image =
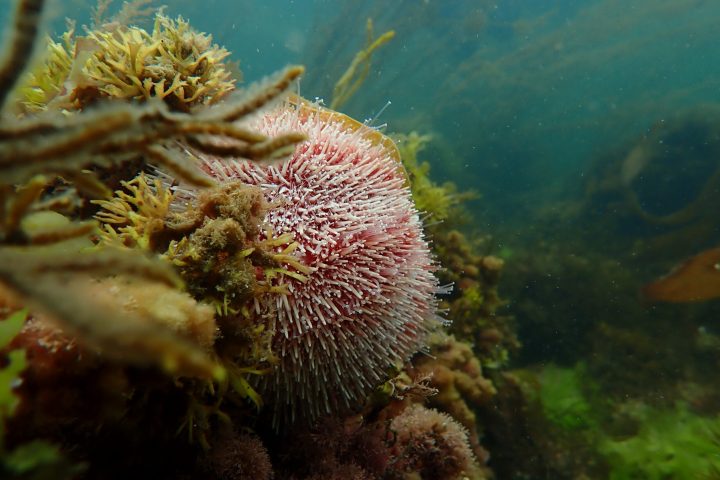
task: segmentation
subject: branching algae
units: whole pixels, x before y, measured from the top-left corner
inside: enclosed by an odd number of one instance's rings
[[[262,245],[251,245],[249,224],[258,220],[265,206],[252,200],[259,194],[239,188],[228,192],[210,188],[197,206],[203,211],[169,211],[171,193],[156,181],[147,182],[141,174],[111,201],[107,172],[124,170],[137,173],[147,164],[168,173],[185,184],[200,188],[214,187],[214,182],[199,169],[189,150],[257,161],[277,156],[305,137],[291,132],[274,138],[240,127],[235,121],[258,111],[284,94],[304,68],[290,67],[243,92],[229,94],[234,87],[222,63],[228,52],[212,44],[210,38],[192,31],[186,21],[157,16],[153,33],[110,23],[89,31],[86,37],[76,38],[70,30],[60,44],[50,41],[43,72],[33,72],[21,82],[36,40],[44,0],[18,0],[13,27],[0,75],[0,282],[9,294],[8,308],[24,305],[81,343],[88,357],[134,367],[156,366],[168,376],[201,380],[187,390],[194,399],[231,389],[259,405],[260,400],[243,377],[263,371],[248,361],[267,362],[271,357],[258,340],[268,335],[261,324],[224,332],[221,339],[240,338],[245,341],[218,342],[218,318],[241,317],[249,299],[234,303],[228,291],[242,283],[250,296],[262,293],[262,271],[270,274],[287,260],[280,256],[262,253]],[[229,274],[227,265],[207,265],[202,248],[212,248],[223,234],[234,241],[233,255],[248,267]],[[226,284],[205,292],[193,270],[218,269]],[[231,197],[241,191],[242,202],[233,204],[245,213],[225,214],[217,195]],[[104,211],[93,220],[88,198],[98,200]],[[218,413],[219,399],[209,408],[194,408],[191,401],[188,416],[202,410]],[[13,91],[19,91],[24,108],[12,103]],[[245,225],[237,218],[249,214]],[[260,283],[256,278],[256,267],[260,269]]]

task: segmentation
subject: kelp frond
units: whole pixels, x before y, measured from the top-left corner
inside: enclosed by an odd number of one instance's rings
[[[395,35],[394,30],[390,30],[375,38],[372,19],[368,18],[366,24],[366,47],[356,54],[348,68],[334,86],[330,109],[337,110],[350,99],[364,82],[370,70],[372,54],[379,48],[391,40]]]
[[[4,247],[0,247],[0,281],[18,295],[26,305],[45,313],[60,323],[64,330],[74,334],[89,346],[99,349],[105,355],[127,363],[158,365],[171,374],[196,376],[203,378],[222,378],[225,372],[194,339],[184,332],[197,330],[195,325],[209,325],[213,333],[212,308],[198,304],[187,295],[176,290],[181,281],[167,263],[145,257],[130,251],[106,249],[96,252],[59,252],[53,247],[32,250]],[[140,302],[137,297],[151,292],[157,303],[149,302],[147,296]]]
[[[96,221],[80,221],[38,208],[52,204],[54,197],[74,188],[103,197],[108,189],[92,169],[117,166],[136,158],[159,166],[186,183],[202,186],[213,184],[187,152],[189,144],[199,150],[217,145],[251,159],[272,156],[302,137],[289,135],[274,140],[236,125],[235,121],[280,97],[302,72],[302,67],[292,67],[218,108],[202,106],[177,113],[159,99],[144,103],[102,102],[94,108],[69,114],[47,111],[17,119],[6,114],[0,121],[0,282],[33,310],[43,312],[92,349],[97,349],[109,358],[125,363],[159,366],[170,374],[220,380],[226,375],[212,351],[216,333],[214,307],[191,298],[170,262],[135,249],[88,248],[97,227]],[[13,32],[4,62],[0,66],[0,105],[5,105],[8,95],[22,75],[37,35],[42,0],[18,0]],[[181,34],[171,42],[156,41],[140,46],[113,43],[125,53],[116,60],[137,69],[143,53],[164,51],[169,54],[189,34],[186,25],[159,20],[159,29],[175,28]],[[181,68],[203,68],[211,56],[174,56]],[[163,196],[144,213],[160,216],[169,199]],[[147,199],[130,192],[124,201],[138,208]]]
[[[0,112],[4,109],[7,98],[30,60],[37,37],[40,14],[44,5],[44,0],[18,0],[13,23],[13,30],[0,67]]]
[[[162,102],[151,102],[144,105],[124,104],[109,104],[82,115],[66,116],[48,114],[17,122],[11,125],[0,124],[0,175],[4,183],[24,183],[37,174],[55,173],[60,175],[68,171],[77,171],[92,165],[108,167],[142,155],[150,157],[151,163],[157,163],[188,183],[207,187],[213,182],[196,167],[187,155],[180,155],[175,146],[178,141],[191,142],[198,149],[211,142],[203,139],[198,140],[198,136],[218,132],[232,144],[232,152],[249,159],[258,159],[266,157],[305,137],[295,134],[288,134],[273,140],[261,135],[250,134],[244,129],[232,123],[238,116],[238,109],[251,113],[254,109],[248,109],[248,103],[253,103],[259,107],[282,94],[294,79],[302,72],[302,68],[293,66],[256,89],[258,95],[252,102],[242,96],[238,104],[192,114],[170,113]]]

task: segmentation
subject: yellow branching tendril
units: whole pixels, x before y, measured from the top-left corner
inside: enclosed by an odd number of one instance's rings
[[[338,109],[350,99],[364,82],[369,73],[371,64],[371,59],[374,52],[379,48],[391,40],[395,35],[395,30],[389,30],[375,39],[372,19],[368,18],[366,25],[366,33],[367,39],[365,48],[356,54],[350,65],[334,86],[332,100],[329,107],[334,110]]]
[[[71,53],[74,47],[74,24],[70,23],[67,30],[62,36],[62,42],[56,42],[49,37],[46,38],[47,48],[44,53],[45,57],[43,62],[32,68],[27,72],[23,83],[17,90],[16,94],[21,98],[24,109],[29,112],[38,112],[46,109],[48,103],[62,92],[63,83],[70,73],[73,66],[73,59]]]
[[[154,27],[151,33],[137,27],[115,26],[96,27],[80,37],[74,37],[74,25],[70,24],[67,32],[62,35],[62,44],[49,39],[44,61],[29,73],[18,90],[24,109],[30,112],[46,110],[53,99],[58,98],[57,105],[66,110],[80,109],[100,97],[123,99],[145,100],[155,97],[163,99],[174,110],[188,111],[193,105],[214,103],[234,89],[234,82],[223,61],[230,55],[227,50],[213,44],[211,36],[194,31],[182,16],[174,20],[159,13],[155,19]],[[61,94],[67,88],[68,94]]]
[[[308,276],[314,269],[304,264],[296,257],[292,253],[297,249],[299,245],[294,239],[293,235],[287,232],[279,236],[275,237],[272,228],[266,226],[265,233],[266,239],[259,242],[259,246],[270,259],[279,266],[275,267],[268,267],[264,269],[265,282],[264,286],[267,287],[269,292],[276,293],[287,294],[287,286],[281,281],[284,276],[290,277],[299,281],[304,282],[308,281]],[[284,247],[280,252],[276,252],[275,248]],[[274,286],[272,280],[278,279],[278,283]],[[289,267],[284,269],[283,265]]]
[[[103,228],[101,236],[106,243],[115,244],[119,243],[128,247],[135,247],[145,250],[151,250],[151,234],[164,224],[165,219],[168,214],[173,195],[169,189],[164,187],[160,180],[155,178],[151,185],[143,173],[132,180],[120,182],[125,190],[117,190],[113,198],[109,200],[98,200],[92,201],[103,209],[96,214],[96,219],[103,223]]]

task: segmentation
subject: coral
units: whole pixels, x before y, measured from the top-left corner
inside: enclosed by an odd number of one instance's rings
[[[387,377],[386,368],[396,361],[402,361],[422,346],[427,332],[438,324],[433,296],[438,287],[432,272],[435,268],[414,207],[392,142],[376,131],[335,112],[316,108],[301,102],[283,104],[247,125],[272,136],[298,130],[308,137],[283,164],[267,166],[247,162],[225,163],[206,155],[201,157],[203,167],[219,182],[238,180],[254,185],[262,185],[269,203],[283,206],[269,210],[264,220],[277,240],[276,252],[288,253],[308,270],[280,276],[272,283],[288,293],[265,297],[259,306],[259,313],[277,312],[272,316],[273,350],[279,356],[279,365],[258,381],[260,390],[269,393],[276,408],[275,423],[282,424],[295,420],[312,421],[321,414],[343,411],[360,405],[373,388]],[[285,233],[291,235],[294,243],[279,241]]]

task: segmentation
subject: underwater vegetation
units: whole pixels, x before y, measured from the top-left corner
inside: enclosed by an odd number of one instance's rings
[[[541,478],[546,475],[556,478],[610,478],[614,479],[713,478],[717,471],[717,413],[700,413],[684,401],[657,406],[635,399],[609,399],[595,379],[594,372],[580,363],[572,367],[564,367],[552,364],[504,373],[502,378],[493,379],[498,392],[491,400],[489,410],[480,410],[485,426],[485,445],[493,455],[488,463],[499,477]],[[505,444],[501,449],[497,442]]]
[[[533,19],[507,16],[506,3],[477,1],[468,11],[451,2],[343,3],[330,14],[346,18],[321,24],[303,55],[313,60],[302,90],[321,88],[335,106],[366,114],[392,81],[404,88],[393,100],[389,134],[372,119],[364,123],[291,93],[305,69],[291,66],[246,87],[229,51],[184,18],[134,0],[111,15],[111,1],[100,1],[87,27],[68,22],[65,33],[45,39],[38,26],[43,0],[17,0],[0,75],[0,478],[173,478],[309,480],[708,478],[717,476],[720,340],[716,319],[717,208],[716,118],[709,108],[647,124],[653,113],[638,103],[613,117],[604,103],[583,106],[640,127],[614,136],[612,127],[547,107],[557,118],[555,125],[537,125],[532,99],[545,81],[586,65],[578,27],[605,41],[632,30],[635,48],[657,37],[631,28],[651,6],[644,0],[617,25],[601,15],[623,5],[606,0]],[[605,142],[582,179],[573,178],[572,198],[533,203],[531,194],[498,181],[503,145],[527,159],[518,180],[533,176],[550,153],[537,147],[568,125],[595,126]],[[234,34],[254,29],[249,3],[237,2]],[[626,45],[614,42],[591,50],[609,61]],[[666,17],[690,2],[654,2]],[[424,82],[425,97],[414,105],[408,90]],[[564,143],[568,157],[596,146]],[[658,280],[675,262],[695,254],[686,264]],[[463,190],[485,171],[477,192]],[[542,64],[548,68],[539,77],[527,72]],[[463,171],[455,183],[436,179]],[[434,69],[438,57],[455,68]],[[552,176],[550,190],[564,181]]]
[[[5,443],[5,439],[8,419],[15,414],[20,400],[14,391],[14,385],[18,376],[26,368],[27,360],[25,351],[21,349],[7,350],[5,364],[0,370],[0,384],[2,388],[0,392],[0,474],[11,476],[32,473],[33,478],[71,478],[83,469],[79,466],[74,466],[64,458],[56,447],[40,440],[18,446],[10,451]],[[20,310],[6,318],[0,325],[0,349],[6,350],[12,340],[21,330],[27,315],[27,310]]]
[[[339,79],[334,86],[330,106],[331,109],[337,110],[353,96],[364,82],[370,72],[371,60],[374,51],[381,47],[392,39],[395,33],[392,29],[375,38],[372,19],[368,18],[366,24],[366,44],[365,48],[357,53],[348,67]]]
[[[678,478],[713,478],[720,468],[720,459],[718,459],[718,417],[704,417],[689,413],[684,405],[679,405],[673,410],[656,410],[643,405],[629,405],[627,415],[640,423],[637,435],[627,438],[609,439],[601,445],[601,449],[613,466],[610,478],[615,479],[637,478],[660,479],[674,476]]]
[[[716,246],[718,241],[713,212],[718,200],[718,185],[720,174],[716,160],[720,152],[717,131],[720,118],[717,107],[701,105],[680,111],[653,123],[633,138],[617,141],[610,147],[592,158],[588,173],[578,193],[582,198],[573,210],[570,217],[582,223],[592,235],[601,235],[607,238],[607,248],[618,247],[611,239],[632,232],[637,248],[637,253],[645,262],[652,262],[658,257],[682,259],[700,251]],[[612,254],[621,255],[622,251],[612,250]]]
[[[438,273],[441,285],[450,280],[461,286],[439,300],[455,323],[449,328],[457,338],[470,344],[495,392],[473,408],[490,467],[499,478],[715,478],[717,467],[706,463],[717,413],[718,221],[718,114],[713,90],[717,71],[708,71],[706,61],[717,56],[712,18],[718,6],[696,1],[641,1],[632,3],[609,0],[586,2],[422,2],[345,4],[329,19],[318,20],[307,62],[339,71],[332,59],[349,56],[358,44],[339,32],[361,28],[359,20],[370,16],[379,30],[393,29],[397,36],[374,55],[372,76],[344,108],[361,115],[387,100],[392,85],[404,85],[383,117],[394,129],[433,133],[421,156],[431,162],[433,176],[448,177],[482,192],[482,200],[472,203],[475,225],[458,225],[444,213],[453,197],[439,185],[416,181],[413,192],[422,211],[429,212],[427,231],[443,268]],[[311,70],[304,88],[329,93],[333,77]],[[513,348],[500,317],[512,315],[523,347]],[[492,224],[492,240],[479,241],[472,228]],[[500,273],[501,298],[486,290]],[[495,261],[483,272],[485,257],[502,258],[502,270]],[[402,139],[412,151],[422,135]],[[496,316],[467,314],[496,308]],[[408,161],[411,181],[418,168]],[[666,423],[667,417],[679,422],[677,430]],[[438,229],[432,226],[434,218],[444,219]],[[681,433],[680,423],[693,427]]]
[[[433,133],[438,157],[433,162],[436,177],[454,179],[461,188],[475,188],[482,192],[485,201],[478,217],[509,236],[531,223],[526,220],[586,178],[593,156],[611,146],[640,136],[662,120],[668,120],[691,105],[707,106],[715,97],[711,86],[718,71],[705,68],[717,64],[712,17],[716,15],[718,6],[694,0],[640,0],[630,9],[620,0],[530,3],[524,2],[457,1],[451,5],[441,2],[415,2],[408,0],[387,5],[382,2],[344,3],[334,11],[316,18],[302,62],[310,67],[304,87],[317,95],[329,96],[335,80],[345,66],[334,61],[354,53],[363,40],[343,33],[362,30],[364,18],[372,17],[377,31],[394,30],[397,37],[374,54],[371,81],[366,82],[361,96],[350,100],[343,108],[357,117],[391,99],[394,105],[382,115],[392,128]],[[678,162],[676,178],[693,168],[683,169]],[[448,145],[449,152],[440,151],[440,145]],[[705,54],[710,62],[696,61]],[[688,49],[698,55],[684,55]]]
[[[718,414],[704,416],[690,412],[686,403],[682,402],[662,408],[654,407],[642,402],[634,401],[620,402],[603,406],[598,404],[600,393],[591,385],[592,377],[581,364],[572,369],[549,366],[540,373],[540,400],[549,420],[563,431],[576,431],[592,441],[596,450],[604,459],[609,470],[605,478],[617,479],[710,478],[720,469],[720,460],[717,455],[718,447]]]
[[[490,478],[478,420],[471,409],[494,395],[493,383],[484,376],[482,364],[505,360],[503,336],[481,322],[467,337],[486,337],[481,361],[468,343],[450,338],[429,339],[445,323],[438,314],[438,262],[432,253],[399,151],[389,137],[344,115],[286,94],[303,67],[289,67],[255,85],[237,91],[225,60],[229,53],[183,21],[157,12],[152,33],[129,25],[133,15],[148,13],[142,0],[126,4],[114,18],[102,18],[110,2],[99,2],[94,23],[78,35],[72,22],[59,42],[47,39],[39,62],[28,68],[28,56],[38,38],[38,16],[45,4],[40,0],[18,0],[7,60],[0,67],[3,115],[0,125],[0,283],[3,370],[10,390],[3,393],[0,411],[3,472],[40,479],[45,466],[83,478],[122,478],[139,473],[160,478],[359,478],[368,479],[435,478]],[[487,260],[485,278],[477,266],[468,280],[491,301],[471,297],[476,309],[466,315],[494,315],[496,278],[502,262]],[[363,70],[371,52],[391,36],[372,41],[356,67]],[[468,262],[483,262],[459,233]],[[449,218],[458,202],[437,195]],[[457,276],[464,260],[458,260],[446,273]],[[327,441],[335,439],[342,448],[328,452]],[[438,352],[436,357],[413,354],[424,349]],[[283,454],[282,444],[295,445],[297,450]]]
[[[563,369],[551,364],[542,369],[538,376],[541,388],[539,397],[543,409],[548,420],[565,430],[577,430],[594,426],[593,408],[583,395],[582,384],[583,366],[579,365],[574,369]]]
[[[140,159],[153,161],[189,184],[206,187],[213,183],[188,158],[177,153],[176,142],[182,139],[199,151],[213,149],[202,136],[213,133],[233,140],[221,152],[252,158],[266,157],[301,138],[291,133],[275,142],[232,123],[259,108],[282,93],[303,70],[292,67],[250,93],[211,111],[171,114],[163,103],[153,99],[144,105],[115,101],[72,115],[62,115],[49,106],[39,114],[11,120],[12,115],[5,113],[0,154],[3,175],[2,196],[2,282],[10,291],[2,296],[4,308],[14,309],[18,303],[32,307],[33,313],[14,343],[28,351],[29,360],[19,394],[23,400],[14,420],[26,426],[12,429],[18,440],[62,428],[73,410],[84,406],[70,399],[73,388],[90,389],[94,376],[117,378],[95,392],[113,398],[119,411],[130,409],[126,372],[121,366],[157,365],[171,377],[177,375],[223,382],[229,377],[240,391],[245,385],[220,365],[210,347],[217,334],[212,307],[199,303],[182,290],[184,283],[171,264],[138,249],[120,249],[93,244],[93,237],[99,232],[97,223],[90,219],[77,219],[83,212],[72,208],[86,198],[103,198],[107,193],[100,169],[84,170],[92,167],[111,168]],[[43,2],[19,1],[16,14],[16,31],[9,45],[9,55],[1,71],[4,88],[2,100],[7,101],[9,91],[20,76],[36,36],[37,15]],[[102,401],[103,410],[88,413],[73,429],[78,433],[95,422],[113,424],[121,419]],[[49,409],[47,393],[62,376],[69,381],[62,386],[66,400]],[[65,430],[66,439],[74,436]]]
[[[212,43],[212,37],[194,31],[182,17],[171,19],[164,15],[156,14],[152,33],[138,27],[127,26],[128,17],[124,23],[112,18],[105,22],[99,15],[95,20],[96,25],[83,36],[76,36],[74,23],[70,22],[60,44],[47,37],[46,59],[36,69],[29,72],[17,88],[21,103],[27,112],[49,109],[76,110],[85,108],[104,98],[128,100],[146,100],[152,97],[163,100],[173,111],[187,111],[195,105],[215,103],[234,89],[234,81],[224,62],[230,52]]]
[[[408,174],[414,201],[420,210],[427,216],[426,229],[441,268],[438,274],[441,284],[453,286],[449,294],[441,297],[441,308],[448,308],[448,317],[453,319],[449,329],[457,338],[471,343],[475,352],[486,366],[499,366],[508,361],[511,352],[521,347],[514,333],[514,326],[511,318],[497,312],[505,304],[497,291],[504,263],[498,256],[482,254],[487,249],[484,238],[474,240],[463,231],[469,222],[463,203],[478,197],[473,191],[459,192],[453,183],[438,184],[430,178],[430,162],[422,160],[423,150],[432,139],[431,135],[422,135],[412,132],[406,135],[396,135],[403,164]]]

